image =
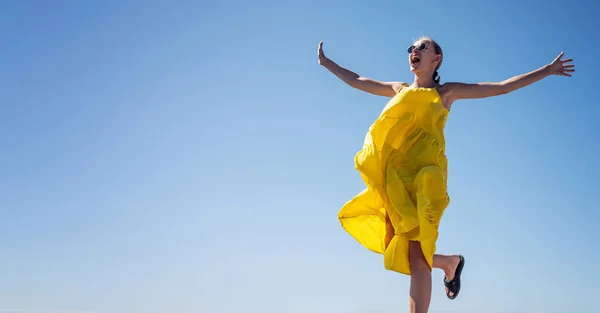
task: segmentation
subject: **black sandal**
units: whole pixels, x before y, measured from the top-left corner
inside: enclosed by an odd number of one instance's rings
[[[460,278],[465,261],[464,257],[461,255],[459,255],[460,262],[457,266],[455,273],[455,275],[452,281],[448,281],[445,276],[444,279],[444,284],[447,289],[446,294],[449,299],[455,299],[458,295],[460,291],[461,283]],[[452,294],[454,295],[450,295],[450,292],[454,293]]]

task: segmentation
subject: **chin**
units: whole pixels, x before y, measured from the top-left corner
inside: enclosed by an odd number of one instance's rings
[[[413,67],[412,64],[409,68],[412,73],[416,74],[422,72],[422,68],[421,70],[417,65],[417,67]]]

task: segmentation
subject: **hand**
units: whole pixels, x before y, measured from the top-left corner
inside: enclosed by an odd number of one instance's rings
[[[561,60],[565,52],[561,52],[553,61],[550,65],[549,63],[548,72],[549,70],[550,75],[555,75],[566,76],[571,77],[572,75],[568,73],[570,73],[574,72],[574,65],[572,64],[567,64],[573,61],[573,59],[569,59]]]
[[[323,42],[321,41],[318,46],[318,63],[321,65],[325,65],[325,64],[328,60],[323,51]]]

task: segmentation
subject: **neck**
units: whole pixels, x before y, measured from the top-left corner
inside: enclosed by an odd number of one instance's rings
[[[414,80],[412,84],[413,87],[421,87],[430,88],[435,87],[438,85],[433,79],[431,74],[429,77],[422,77],[418,75],[415,75]]]

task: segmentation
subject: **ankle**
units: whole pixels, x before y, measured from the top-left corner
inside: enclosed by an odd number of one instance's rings
[[[460,259],[458,255],[448,255],[449,259],[449,261],[443,269],[447,278],[451,280],[454,276],[457,267],[460,262]]]
[[[450,267],[448,267],[443,269],[445,275],[445,279],[446,278],[450,280],[453,278],[454,274],[454,268]]]

